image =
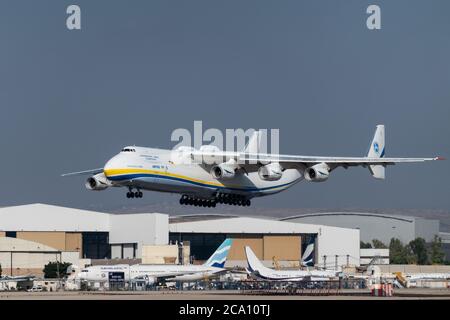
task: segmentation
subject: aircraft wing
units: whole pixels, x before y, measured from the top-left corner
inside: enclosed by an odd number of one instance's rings
[[[239,161],[244,162],[264,163],[271,162],[276,162],[288,164],[296,163],[309,165],[312,164],[322,163],[333,164],[340,166],[352,166],[381,165],[394,165],[397,163],[408,163],[429,161],[438,160],[443,160],[443,157],[419,158],[382,158],[360,157],[333,157],[311,156],[289,155],[265,154],[239,154]]]
[[[93,169],[82,171],[67,173],[62,174],[61,176],[66,176],[83,175],[94,175],[103,172],[103,168],[96,168],[98,169]]]
[[[205,164],[205,159],[210,161],[222,159],[224,163],[226,160],[231,166],[236,164],[247,172],[258,170],[260,166],[270,163],[279,163],[283,169],[294,168],[305,168],[316,165],[323,164],[326,171],[330,171],[340,166],[346,168],[352,166],[359,166],[368,167],[373,177],[380,179],[384,179],[385,175],[385,167],[389,165],[394,165],[397,163],[411,163],[438,160],[445,160],[441,157],[415,158],[389,158],[385,157],[385,129],[384,125],[377,125],[376,130],[369,148],[367,155],[363,157],[333,157],[313,156],[291,155],[271,154],[258,152],[258,145],[247,148],[242,152],[237,153],[223,152],[215,150],[204,150],[194,151],[191,156],[193,160],[202,160]],[[253,142],[259,139],[251,139]],[[323,171],[319,173],[324,175]],[[256,133],[255,137],[259,136]]]

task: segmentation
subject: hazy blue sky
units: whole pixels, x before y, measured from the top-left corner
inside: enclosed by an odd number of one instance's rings
[[[162,1],[44,1],[2,0],[0,4],[0,130],[1,166],[0,205],[41,202],[80,207],[121,206],[130,202],[122,189],[90,192],[84,188],[84,177],[61,178],[60,173],[100,167],[123,146],[131,144],[171,148],[170,135],[175,128],[192,128],[194,120],[203,120],[205,128],[279,128],[282,153],[314,155],[361,156],[365,154],[376,124],[386,124],[387,156],[449,156],[450,142],[450,1],[316,1],[210,0]],[[253,201],[258,206],[289,207],[308,207],[429,208],[450,209],[450,161],[389,167],[386,181],[376,181],[364,168],[336,169],[326,183],[302,183],[279,195]],[[80,5],[82,12],[82,31],[66,30],[66,7],[73,3]],[[382,30],[371,31],[366,28],[366,9],[369,4],[379,4],[382,11]],[[150,204],[162,201],[178,201],[178,197],[156,193],[148,193],[135,203]]]

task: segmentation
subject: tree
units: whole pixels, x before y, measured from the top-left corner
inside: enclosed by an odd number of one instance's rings
[[[403,244],[400,240],[396,238],[392,238],[390,242],[389,248],[390,262],[392,264],[406,264],[408,263],[408,259],[407,250],[403,245]]]
[[[430,252],[430,259],[432,264],[443,264],[445,259],[445,254],[442,249],[442,239],[436,235],[435,236],[433,242],[431,243]]]
[[[417,256],[414,253],[410,244],[408,244],[404,246],[404,252],[407,264],[417,264],[418,262]]]
[[[46,278],[59,278],[63,275],[66,274],[67,269],[71,264],[72,263],[60,262],[49,262],[49,263],[45,265],[43,270],[45,279]]]
[[[374,248],[379,249],[387,249],[388,247],[381,241],[377,239],[373,239],[372,241],[373,245]]]
[[[360,248],[363,249],[368,249],[372,248],[372,246],[370,242],[364,243],[366,242],[360,241]]]
[[[417,264],[422,265],[428,264],[429,262],[427,251],[426,243],[425,239],[419,237],[414,240],[410,241],[409,246],[410,247],[412,252],[415,257],[415,260]]]

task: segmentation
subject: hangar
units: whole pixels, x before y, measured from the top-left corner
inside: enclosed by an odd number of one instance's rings
[[[152,245],[168,244],[168,218],[167,214],[151,213],[127,214],[112,214],[36,203],[27,205],[0,208],[0,236],[21,239],[43,244],[60,251],[79,251],[80,257],[91,259],[118,258],[140,258],[141,247],[145,244]]]
[[[418,237],[422,237],[428,242],[433,241],[434,236],[439,234],[439,220],[426,219],[418,217],[399,215],[393,215],[359,212],[323,212],[321,213],[312,213],[293,216],[281,219],[283,221],[304,224],[316,224],[356,229],[360,230],[361,241],[370,242],[374,239],[378,239],[388,246],[391,238],[398,238],[405,244]]]
[[[10,267],[16,275],[19,269],[25,272],[39,272],[47,262],[58,260],[80,265],[100,263],[115,264],[120,259],[132,259],[132,263],[189,263],[201,263],[209,257],[227,236],[235,240],[228,259],[227,266],[246,266],[246,260],[243,249],[245,245],[251,246],[260,259],[268,265],[300,266],[306,248],[313,249],[308,255],[310,262],[321,268],[334,268],[339,266],[360,264],[359,237],[359,230],[321,225],[288,222],[258,217],[241,217],[225,215],[208,215],[172,216],[162,213],[140,213],[118,214],[90,211],[37,203],[33,204],[0,208],[0,263],[6,272]],[[15,258],[11,267],[11,255]],[[20,254],[14,251],[20,247]]]
[[[193,215],[181,217],[174,217],[169,225],[169,237],[171,241],[189,241],[191,254],[201,260],[206,259],[226,237],[235,239],[227,261],[227,266],[246,266],[244,246],[251,246],[256,255],[267,265],[271,265],[275,262],[290,266],[299,266],[302,255],[308,244],[314,243],[314,252],[313,261],[315,265],[324,268],[334,268],[346,265],[359,265],[359,230],[319,225],[293,223],[264,218],[226,216],[222,217],[218,216]]]

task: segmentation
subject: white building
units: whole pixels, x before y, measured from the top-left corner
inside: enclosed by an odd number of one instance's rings
[[[234,238],[233,250],[231,250],[228,265],[245,265],[245,259],[243,247],[247,245],[251,246],[256,255],[270,265],[274,259],[285,261],[299,261],[308,238],[313,240],[315,245],[314,261],[316,266],[329,268],[351,265],[358,266],[360,262],[360,249],[359,230],[317,225],[286,222],[268,219],[241,217],[226,217],[222,219],[213,219],[199,220],[200,214],[192,222],[192,215],[184,222],[178,218],[176,223],[169,223],[170,240],[190,241],[191,254],[201,254],[199,242],[207,243],[214,240],[218,244],[226,237]]]
[[[301,263],[303,254],[307,246],[314,246],[312,262],[319,267],[333,268],[346,265],[360,265],[359,230],[320,225],[286,222],[264,218],[236,217],[217,215],[172,216],[170,224],[168,214],[154,213],[114,214],[40,204],[32,204],[19,206],[0,208],[0,238],[20,240],[32,242],[32,246],[45,248],[46,254],[52,256],[60,253],[60,258],[74,260],[74,253],[78,258],[97,259],[112,259],[141,258],[143,249],[147,247],[146,255],[152,262],[157,255],[160,261],[178,261],[176,257],[157,254],[156,249],[174,242],[189,244],[189,251],[195,263],[206,260],[226,237],[234,238],[234,242],[230,252],[228,265],[246,265],[246,260],[243,247],[248,244],[266,264],[281,264],[298,267]],[[3,249],[5,255],[0,257],[0,263],[4,266],[8,266],[7,260],[13,250],[11,242],[5,239]],[[32,249],[23,251],[23,259],[32,254]],[[187,253],[182,250],[179,254]],[[35,266],[37,270],[42,266]]]
[[[106,258],[139,258],[142,245],[159,245],[168,243],[168,215],[157,213],[127,214],[113,214],[69,208],[43,204],[26,205],[0,208],[0,237],[8,237],[32,241],[46,245],[60,251],[78,251],[83,258],[101,259]]]

